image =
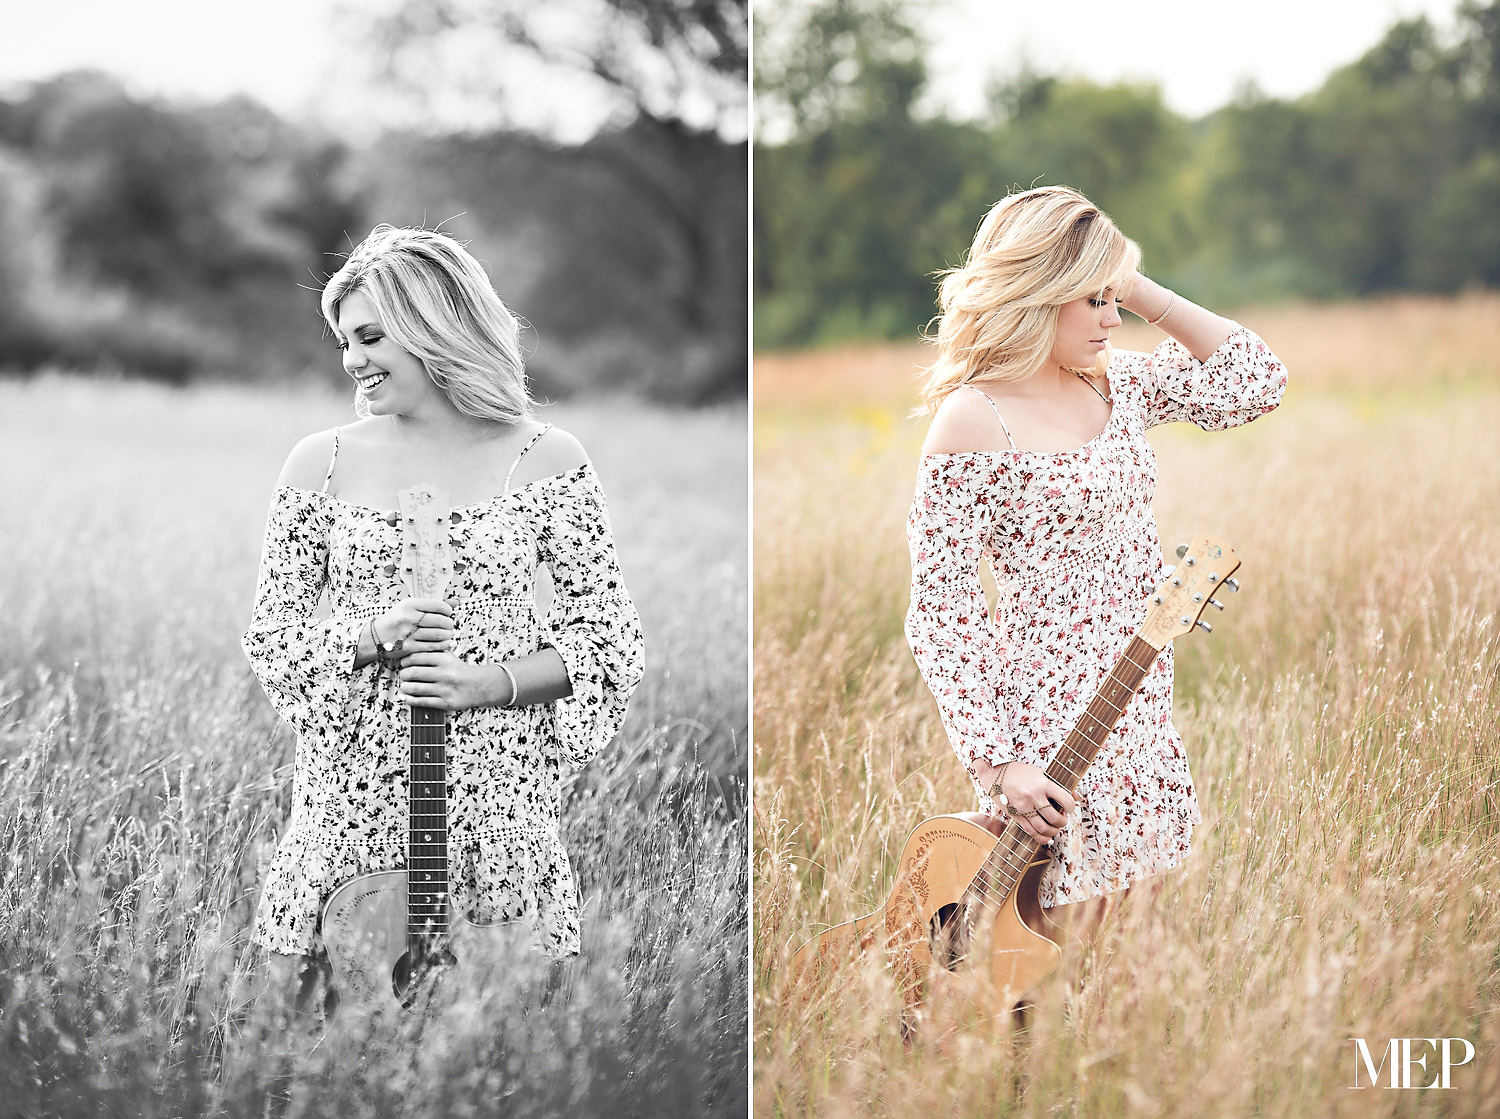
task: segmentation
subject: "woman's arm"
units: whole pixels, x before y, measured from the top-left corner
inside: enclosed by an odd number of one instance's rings
[[[1234,322],[1197,305],[1141,274],[1138,274],[1121,301],[1121,305],[1161,329],[1182,344],[1200,362],[1207,361],[1230,336],[1236,326]]]
[[[904,628],[914,659],[937,704],[949,742],[981,792],[987,790],[997,767],[1015,757],[1004,694],[1008,652],[992,625],[978,572],[992,520],[1010,482],[1006,463],[988,455],[938,453],[922,457],[918,484],[906,525],[911,564],[911,592]]]
[[[469,663],[447,652],[420,652],[403,658],[399,672],[401,696],[406,702],[455,711],[478,707],[513,707],[552,702],[570,695],[572,689],[565,664],[555,648],[547,647],[526,656],[498,663]]]
[[[1277,408],[1287,385],[1287,371],[1263,340],[1245,327],[1185,300],[1141,275],[1122,302],[1136,313],[1157,319],[1165,309],[1166,317],[1156,324],[1171,334],[1150,353],[1116,350],[1111,360],[1111,380],[1125,378],[1140,385],[1147,428],[1173,422],[1190,422],[1205,430],[1221,430],[1245,424]]]
[[[552,704],[553,733],[562,759],[569,764],[581,767],[611,740],[623,721],[628,701],[644,672],[644,647],[639,616],[626,590],[616,556],[604,492],[591,465],[586,463],[528,491],[527,513],[537,534],[539,556],[553,572],[554,593],[546,622],[550,652],[562,659],[570,689]]]
[[[350,700],[358,636],[369,617],[337,612],[321,619],[315,611],[327,579],[328,522],[326,502],[319,493],[284,487],[278,490],[268,518],[252,618],[241,642],[251,665],[277,712],[301,734],[317,734],[339,723]]]

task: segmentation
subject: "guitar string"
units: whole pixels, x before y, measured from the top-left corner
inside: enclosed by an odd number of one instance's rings
[[[407,936],[440,936],[448,931],[448,899],[446,769],[446,714],[435,722],[432,715],[417,712],[432,710],[408,707],[409,733],[414,756],[417,746],[435,748],[423,751],[423,760],[412,759],[409,764]],[[422,795],[419,788],[423,783],[443,789],[441,796]],[[419,882],[413,878],[418,872],[424,876]]]
[[[1096,753],[1124,711],[1124,707],[1117,707],[1104,697],[1112,684],[1132,698],[1160,651],[1136,634],[1128,644],[1114,667],[1086,706],[1084,715],[1091,719],[1103,733],[1091,732],[1083,728],[1081,717],[1047,769],[1049,776],[1059,768],[1075,782],[1093,757],[1078,749],[1074,739],[1081,738]],[[1011,820],[966,891],[963,900],[967,900],[971,894],[982,903],[999,904],[1008,899],[1042,844]],[[1107,721],[1092,712],[1095,703],[1102,703],[1114,713],[1114,718]],[[1137,643],[1145,646],[1152,654],[1147,664],[1141,665],[1130,653],[1140,653]],[[999,878],[1005,888],[998,895],[991,891],[986,878]],[[1077,769],[1063,760],[1064,754],[1070,754],[1083,765]],[[1121,674],[1122,663],[1130,665],[1136,672]],[[1018,859],[1019,865],[1012,865],[1011,858]],[[1132,681],[1128,678],[1136,673],[1140,674]],[[1058,781],[1063,787],[1071,789],[1068,784]]]

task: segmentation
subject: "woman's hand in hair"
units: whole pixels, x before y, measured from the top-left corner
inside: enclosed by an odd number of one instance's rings
[[[1207,361],[1231,334],[1235,327],[1234,323],[1190,301],[1138,272],[1122,296],[1121,305],[1174,338],[1200,361]]]

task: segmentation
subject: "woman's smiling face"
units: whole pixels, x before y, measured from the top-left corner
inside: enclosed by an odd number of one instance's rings
[[[390,339],[381,323],[373,303],[363,291],[353,290],[341,300],[338,310],[338,332],[343,353],[343,368],[355,381],[368,404],[371,414],[408,414],[432,395],[441,391],[430,379],[421,360]]]
[[[1117,306],[1117,293],[1112,286],[1096,297],[1082,297],[1063,304],[1059,310],[1057,332],[1051,356],[1052,361],[1066,368],[1089,370],[1097,364],[1100,355],[1106,348],[1111,330],[1122,322]]]

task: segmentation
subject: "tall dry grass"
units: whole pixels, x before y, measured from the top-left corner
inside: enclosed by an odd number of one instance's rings
[[[584,903],[583,954],[555,974],[535,961],[516,961],[506,981],[441,1009],[420,1045],[410,1036],[350,1051],[299,1033],[268,1038],[246,1027],[259,961],[247,942],[260,879],[288,810],[293,738],[272,713],[238,648],[253,590],[265,512],[282,457],[300,435],[348,419],[346,402],[211,387],[190,391],[54,377],[0,384],[0,591],[0,1116],[260,1115],[272,1094],[290,1095],[293,1115],[742,1114],[747,1071],[746,791],[743,782],[747,719],[744,409],[677,414],[623,402],[554,410],[590,450],[607,488],[623,572],[643,617],[649,670],[619,737],[572,785],[562,816]]]
[[[1231,541],[1243,559],[1243,589],[1209,635],[1179,639],[1176,712],[1206,816],[1187,863],[1123,905],[1104,940],[1043,990],[1033,1027],[1017,1035],[977,1021],[958,984],[937,989],[919,1040],[902,1044],[889,980],[873,960],[808,1002],[791,998],[782,973],[790,949],[821,928],[877,908],[891,888],[892,856],[918,818],[972,807],[972,794],[900,633],[908,580],[903,524],[924,425],[906,419],[912,350],[879,350],[862,394],[854,351],[831,355],[828,384],[814,355],[774,359],[764,381],[757,364],[755,446],[755,1112],[760,1115],[1378,1116],[1500,1114],[1500,653],[1495,617],[1500,606],[1500,299],[1478,297],[1452,303],[1412,301],[1244,315],[1287,361],[1294,385],[1280,411],[1239,431],[1210,434],[1180,425],[1153,432],[1163,480],[1155,507],[1167,547],[1204,529]],[[1446,1091],[1353,1090],[1356,1036],[1376,1051],[1398,1037],[1466,1037],[1478,1052]]]

